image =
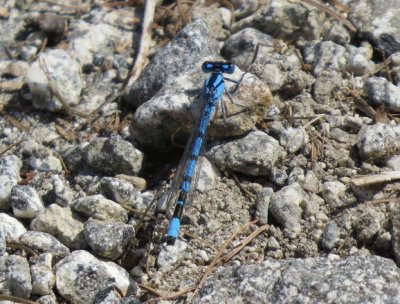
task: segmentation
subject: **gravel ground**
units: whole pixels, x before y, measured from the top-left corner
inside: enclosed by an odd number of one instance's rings
[[[400,0],[264,1],[158,1],[153,20],[146,19],[145,5],[139,1],[113,2],[75,0],[59,5],[52,1],[0,1],[0,303],[9,303],[396,303],[400,303],[400,153],[400,35]],[[170,209],[163,215],[161,200],[173,186],[178,164],[202,103],[201,90],[207,75],[200,70],[205,60],[231,61],[237,66],[230,78],[240,82],[240,86],[226,80],[225,117],[219,108],[208,128],[207,142],[197,170],[198,181],[185,210],[180,237],[173,246],[164,243]],[[148,47],[143,59],[145,66],[136,80],[133,66]],[[142,26],[143,20],[151,21],[153,26]],[[152,34],[148,40],[142,31]]]

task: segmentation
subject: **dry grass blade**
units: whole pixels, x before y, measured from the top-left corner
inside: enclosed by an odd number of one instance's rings
[[[350,30],[353,32],[357,32],[357,30],[352,23],[340,14],[336,12],[330,8],[324,3],[321,2],[317,0],[302,0],[302,1],[315,7],[321,10],[322,10],[336,19],[343,24]]]
[[[37,252],[32,249],[24,245],[18,243],[8,242],[7,242],[6,246],[10,248],[18,249],[22,249],[28,252],[33,256],[35,260],[39,260],[39,256]]]
[[[207,268],[206,271],[197,286],[193,293],[192,298],[196,295],[203,285],[208,276],[212,273],[213,269],[216,265],[220,259],[224,251],[237,235],[241,233],[247,229],[252,225],[258,222],[258,220],[255,220],[247,223],[241,227],[228,238],[223,245],[219,248],[217,253],[210,264]]]
[[[0,157],[2,156],[9,151],[15,147],[21,144],[25,139],[23,139],[15,143],[10,145],[1,151],[0,152]]]
[[[242,244],[233,250],[220,260],[221,263],[225,263],[229,261],[232,258],[248,244],[255,238],[260,234],[266,230],[270,227],[268,224],[267,224],[260,227],[254,231],[247,237],[242,242]]]
[[[129,74],[127,82],[123,85],[123,90],[130,87],[136,81],[145,65],[145,61],[148,55],[151,43],[152,29],[156,5],[156,0],[146,0],[145,11],[142,29],[143,29],[141,38],[137,57],[134,65],[132,69]]]
[[[9,301],[13,303],[30,304],[37,304],[37,302],[34,302],[26,299],[13,296],[7,295],[0,295],[0,301]]]

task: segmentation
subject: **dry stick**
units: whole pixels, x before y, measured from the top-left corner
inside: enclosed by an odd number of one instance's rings
[[[392,172],[388,172],[380,174],[371,175],[353,178],[352,178],[350,182],[352,186],[360,187],[361,186],[368,186],[374,184],[386,183],[395,182],[399,180],[400,180],[400,171],[390,171]]]
[[[10,145],[4,149],[5,150],[0,151],[0,157],[10,150],[16,146],[20,144],[24,141],[26,140],[24,139],[22,139],[15,143]]]
[[[7,295],[0,295],[0,301],[9,301],[17,303],[28,304],[37,304],[37,302],[34,302],[26,299],[13,296]]]
[[[183,5],[181,1],[182,0],[178,0],[176,1],[179,12],[183,20],[185,25],[186,25],[190,22],[186,14],[186,13],[183,8]]]
[[[352,23],[340,14],[336,12],[330,8],[325,4],[319,1],[315,0],[302,0],[302,1],[311,5],[324,11],[328,14],[330,15],[346,26],[352,31],[355,32],[357,32],[357,30]]]
[[[34,250],[29,247],[26,246],[22,244],[11,242],[7,242],[6,245],[6,247],[17,249],[22,249],[28,252],[33,256],[35,260],[39,260],[39,255]]]
[[[38,56],[38,62],[41,69],[44,73],[47,80],[49,89],[51,94],[53,95],[59,100],[69,116],[70,114],[71,116],[72,112],[71,108],[69,105],[59,93],[57,89],[56,89],[52,80],[47,66],[42,56]]]
[[[152,26],[156,4],[155,0],[146,0],[145,11],[142,29],[143,29],[138,53],[136,61],[120,91],[114,96],[108,98],[98,107],[89,114],[85,121],[79,124],[73,130],[78,130],[81,126],[92,122],[97,117],[92,117],[99,112],[108,104],[115,100],[119,99],[127,90],[136,81],[140,74],[144,66],[144,62],[147,57],[151,40]]]
[[[210,264],[207,268],[207,269],[199,283],[193,293],[192,298],[195,296],[203,285],[208,276],[211,274],[214,267],[218,262],[224,251],[236,236],[240,233],[245,230],[252,225],[258,222],[258,219],[251,222],[246,223],[245,225],[241,227],[228,238],[218,251],[217,253]]]
[[[66,8],[82,11],[86,12],[89,11],[91,6],[89,5],[84,4],[80,5],[72,5],[60,3],[56,1],[50,0],[36,0],[37,2],[41,2],[50,4]]]
[[[154,18],[156,4],[156,0],[146,0],[145,7],[145,11],[142,29],[142,34],[139,47],[138,53],[135,64],[130,72],[128,77],[128,81],[124,84],[123,89],[124,91],[128,88],[132,86],[135,81],[136,81],[145,65],[145,60],[149,52],[151,41],[152,30],[152,26]]]
[[[246,239],[242,241],[242,244],[233,250],[220,260],[219,262],[225,263],[227,262],[241,250],[256,237],[264,231],[268,229],[270,226],[267,224],[260,227],[250,234]]]

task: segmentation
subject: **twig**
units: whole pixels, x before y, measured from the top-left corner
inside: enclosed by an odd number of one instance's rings
[[[217,253],[210,264],[207,268],[206,271],[202,277],[196,288],[193,293],[192,298],[196,295],[203,285],[205,281],[211,273],[212,273],[213,269],[220,259],[224,251],[236,236],[240,233],[245,230],[252,225],[258,222],[258,219],[251,222],[246,223],[245,225],[241,227],[228,238],[225,242],[219,249]]]
[[[0,295],[0,300],[3,301],[9,301],[17,303],[28,304],[37,304],[37,302],[34,302],[23,298],[7,295],[2,295],[4,294]]]
[[[7,152],[16,146],[17,146],[23,142],[24,140],[25,142],[25,139],[21,139],[23,140],[20,140],[15,143],[10,145],[1,151],[0,152],[0,157],[4,155]]]
[[[375,184],[386,183],[394,182],[400,180],[400,171],[394,171],[390,172],[386,172],[381,174],[377,174],[359,177],[353,178],[350,182],[352,186],[360,187],[361,186],[367,186]]]
[[[353,32],[357,32],[357,30],[352,23],[340,14],[336,12],[330,8],[325,4],[319,1],[315,0],[302,0],[302,1],[311,5],[326,12],[326,13],[330,15],[336,19],[340,22],[344,24],[347,28]]]
[[[145,60],[149,52],[151,42],[152,28],[153,23],[156,4],[156,0],[146,0],[144,17],[142,29],[142,34],[141,38],[137,57],[134,65],[129,74],[127,81],[123,86],[123,91],[132,86],[135,81],[136,81],[145,65]]]
[[[59,3],[59,2],[51,0],[36,0],[36,2],[41,2],[50,4],[58,6],[75,10],[83,11],[86,12],[90,10],[90,5],[83,4],[79,5],[75,5]]]
[[[220,260],[220,262],[225,263],[227,262],[241,250],[256,237],[260,234],[266,230],[270,227],[269,224],[267,224],[260,227],[256,230],[251,233],[247,238],[242,241],[242,244],[233,250]]]
[[[22,244],[11,242],[7,242],[6,245],[7,247],[12,248],[18,249],[22,249],[28,252],[33,256],[35,260],[37,260],[39,259],[39,255],[32,249],[31,248],[26,246]]]

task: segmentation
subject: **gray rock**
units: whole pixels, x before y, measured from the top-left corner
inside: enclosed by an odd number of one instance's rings
[[[325,182],[322,187],[322,194],[323,198],[327,204],[329,204],[330,207],[334,209],[344,206],[346,203],[344,200],[344,198],[346,190],[346,186],[340,182],[336,181],[332,181],[334,182]]]
[[[365,208],[355,219],[353,223],[354,228],[356,232],[356,239],[361,243],[365,244],[369,244],[373,242],[383,230],[383,226],[385,219],[385,217],[383,213],[374,209],[370,208]]]
[[[385,161],[400,151],[400,127],[379,123],[372,125],[364,126],[361,130],[358,135],[357,143],[357,147],[360,155],[362,159],[372,163],[381,163]]]
[[[32,293],[38,295],[48,295],[52,294],[52,289],[55,283],[55,276],[52,270],[52,253],[47,253],[41,255],[39,260],[31,266],[32,286]]]
[[[313,88],[313,94],[316,102],[323,105],[322,113],[326,113],[330,114],[334,110],[326,107],[331,103],[335,96],[338,91],[342,90],[343,80],[340,72],[339,71],[327,69],[327,70],[322,69],[315,82]]]
[[[28,231],[24,233],[19,237],[19,242],[25,246],[32,249],[36,252],[41,253],[51,253],[56,260],[59,260],[67,256],[70,252],[70,250],[51,234],[45,232],[35,231]]]
[[[271,198],[273,195],[273,189],[271,188],[264,187],[257,193],[256,202],[256,206],[260,223],[264,225],[268,223],[268,211]]]
[[[342,23],[335,21],[334,20],[328,30],[325,31],[324,36],[324,40],[331,41],[337,44],[345,46],[346,44],[347,46],[350,41],[351,37],[349,33]]]
[[[300,150],[309,140],[309,137],[307,133],[303,127],[297,128],[288,127],[281,133],[280,140],[280,144],[284,147],[286,148],[287,152],[293,154]]]
[[[185,142],[189,135],[204,104],[201,94],[202,84],[207,76],[198,69],[188,72],[167,82],[158,93],[136,110],[130,129],[132,135],[138,143],[155,149],[171,150],[171,134],[174,141]],[[237,69],[234,74],[229,77],[234,80],[239,80],[243,76],[242,80],[232,97],[234,103],[230,100],[227,94],[223,94],[221,102],[226,106],[226,116],[224,120],[220,105],[214,115],[214,119],[207,131],[208,139],[219,138],[224,138],[242,135],[253,129],[257,121],[262,119],[272,101],[272,96],[268,87],[257,77],[249,73],[244,74]],[[225,81],[226,91],[235,90],[236,84]]]
[[[20,170],[22,166],[22,161],[18,157],[14,155],[10,155],[0,159],[0,210],[8,210],[10,207],[10,203],[9,198],[11,193],[11,189],[17,184],[20,179],[19,174]]]
[[[399,217],[400,212],[400,208],[399,206],[395,206],[395,207],[391,213],[391,219],[392,223],[391,234],[392,244],[393,250],[397,263],[400,263],[400,215]]]
[[[333,249],[339,240],[340,238],[340,231],[338,226],[334,221],[330,221],[325,227],[322,236],[321,244],[323,248],[329,251]]]
[[[39,304],[57,304],[57,299],[55,295],[53,294],[51,295],[46,295],[41,297],[37,300],[35,301]]]
[[[288,186],[283,187],[282,189],[274,193],[271,199],[269,212],[270,211],[272,216],[276,219],[278,223],[284,227],[289,230],[288,232],[296,234],[300,232],[301,228],[300,223],[302,212],[300,205],[307,199],[307,195],[302,189],[299,184],[295,183]]]
[[[3,236],[7,242],[13,242],[17,243],[19,242],[19,238],[22,234],[26,232],[26,228],[16,219],[4,213],[0,213],[0,229]]]
[[[68,207],[63,208],[56,204],[52,204],[47,207],[43,213],[39,214],[36,218],[32,220],[30,227],[33,230],[49,233],[57,238],[62,243],[69,248],[74,249],[83,248],[85,243],[83,232],[83,226],[82,222],[76,219],[73,215],[70,208]]]
[[[132,296],[121,298],[121,297],[115,289],[114,287],[109,287],[104,289],[97,293],[93,303],[100,304],[141,304],[142,302],[136,298],[137,297]]]
[[[177,239],[174,245],[169,245],[163,244],[157,258],[157,264],[160,269],[164,271],[166,271],[171,270],[174,266],[175,265],[182,261],[185,255],[186,249],[188,246],[187,242],[182,241],[178,239]]]
[[[242,30],[232,35],[225,41],[221,51],[224,56],[225,57],[237,65],[240,69],[244,70],[248,70],[253,59],[257,48],[257,45],[262,44],[259,50],[263,55],[266,48],[273,49],[274,45],[274,41],[273,37],[267,34],[263,33],[255,28],[249,27]]]
[[[130,143],[117,134],[113,134],[108,138],[97,138],[91,141],[85,148],[83,152],[86,164],[96,171],[111,175],[124,174],[136,175],[141,170],[143,159],[143,153],[138,150]]]
[[[140,192],[129,182],[122,179],[110,177],[103,177],[100,181],[100,189],[101,193],[107,198],[123,206],[128,206],[133,208],[137,208],[143,204],[143,200]]]
[[[69,301],[79,304],[83,304],[92,303],[98,293],[111,286],[115,286],[119,288],[125,296],[130,284],[129,275],[123,268],[112,262],[104,262],[99,260],[89,253],[82,250],[78,250],[73,252],[54,266],[56,278],[56,284],[58,292]]]
[[[307,170],[306,174],[305,175],[303,189],[314,193],[318,193],[320,190],[321,185],[313,170]]]
[[[231,267],[221,269],[206,281],[206,282],[192,303],[249,303],[274,303],[278,304],[289,303],[335,303],[339,304],[358,303],[398,303],[400,299],[400,272],[392,260],[376,256],[354,256],[343,258],[330,254],[328,257],[278,260],[268,259],[261,264]],[[382,284],[382,282],[392,282],[389,284]]]
[[[390,110],[399,114],[400,110],[400,87],[394,85],[383,77],[369,77],[364,83],[364,91],[367,95],[370,101],[373,106],[379,106],[383,104]]]
[[[72,202],[71,207],[74,210],[82,214],[86,217],[91,217],[95,219],[106,221],[127,223],[128,218],[128,214],[127,210],[122,207],[118,204],[112,201],[107,199],[101,195],[94,195],[78,199]]]
[[[104,222],[97,220],[91,219],[86,222],[84,230],[86,239],[89,245],[95,254],[111,260],[115,260],[122,255],[125,251],[131,247],[135,231],[131,225],[120,223],[114,223]]]
[[[6,295],[10,295],[27,299],[29,299],[32,290],[30,268],[29,270],[29,265],[25,257],[14,255],[7,255],[3,256],[0,256],[0,277],[2,278],[0,286],[0,293]]]
[[[351,45],[347,46],[347,50],[348,52],[347,56],[346,69],[347,71],[355,76],[362,76],[373,70],[375,66],[374,62],[371,60],[372,54],[372,48],[370,44],[366,44],[362,47],[357,48]]]
[[[259,8],[254,14],[235,23],[232,29],[233,33],[248,27],[254,27],[264,32],[282,40],[295,41],[304,39],[307,40],[314,40],[319,38],[322,32],[322,23],[325,17],[316,8],[307,7],[295,2],[277,0],[273,0],[267,2],[261,6]]]
[[[261,131],[254,131],[242,138],[229,142],[214,146],[207,154],[214,164],[222,170],[226,169],[254,176],[264,176],[269,175],[273,166],[278,159],[284,156],[284,152],[282,148],[275,139]]]
[[[386,1],[382,0],[369,0],[367,1],[350,1],[349,6],[350,10],[349,19],[360,32],[360,36],[365,38],[372,42],[380,52],[390,55],[400,50],[400,34],[397,29],[400,27],[400,22],[398,16],[400,12],[400,8],[397,0],[390,0]]]
[[[158,51],[152,59],[151,63],[143,70],[138,80],[129,88],[124,98],[128,102],[133,106],[137,107],[155,95],[166,82],[170,78],[174,78],[180,76],[186,71],[188,67],[198,67],[199,62],[204,61],[207,56],[219,53],[219,48],[216,40],[210,38],[207,26],[202,20],[197,20],[182,29],[178,35],[168,44],[162,49]]]
[[[330,134],[331,138],[337,141],[337,142],[344,143],[348,142],[350,138],[348,133],[338,128],[333,128],[330,132]]]
[[[3,256],[6,252],[7,246],[6,237],[5,235],[3,226],[0,226],[0,256]]]
[[[17,185],[12,188],[10,199],[14,215],[18,218],[22,218],[33,219],[39,214],[43,212],[45,208],[43,203],[41,199],[35,189],[30,186],[21,185]]]
[[[72,191],[67,185],[67,181],[61,179],[60,175],[54,174],[51,179],[52,184],[52,188],[49,192],[49,200],[61,206],[61,207],[65,207],[69,205],[72,201],[73,199],[73,195]]]
[[[124,174],[135,175],[139,172],[142,166],[143,158],[143,153],[138,150],[130,143],[117,134],[113,134],[108,138],[101,137],[93,139],[89,144],[81,144],[65,149],[63,153],[67,167],[73,171],[80,171],[89,169],[108,175]]]
[[[44,63],[43,68],[40,64],[40,60],[35,61],[30,67],[27,73],[26,82],[29,87],[32,97],[33,106],[37,109],[47,110],[52,112],[64,109],[65,111],[63,104],[55,97],[51,87],[52,86],[69,106],[72,107],[78,104],[80,100],[80,94],[83,87],[83,83],[80,77],[80,67],[77,62],[73,60],[67,52],[61,49],[55,49],[41,53],[40,57]],[[47,76],[51,81],[50,85]]]
[[[386,166],[394,171],[400,171],[400,155],[394,155],[387,161]]]
[[[42,172],[61,173],[63,170],[61,162],[57,157],[51,156],[49,156],[43,159],[34,157],[30,157],[28,161],[28,165],[31,170],[36,170]]]
[[[343,70],[346,65],[346,49],[342,46],[330,41],[323,41],[318,43],[314,46],[314,50],[315,54],[313,56],[314,61],[311,63],[313,64],[312,71],[315,76],[321,75],[321,73],[327,70],[335,71],[339,72]],[[308,61],[306,57],[305,60]]]

